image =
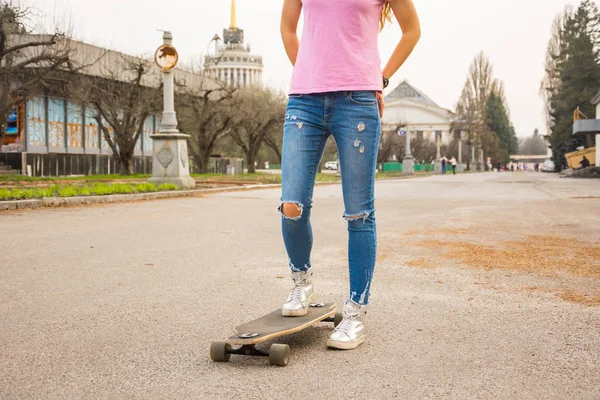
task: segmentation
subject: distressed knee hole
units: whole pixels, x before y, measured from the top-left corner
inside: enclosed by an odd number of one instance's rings
[[[364,222],[369,218],[374,211],[364,211],[364,212],[354,215],[349,215],[345,214],[343,217],[346,221],[351,222],[361,220]]]
[[[298,220],[301,218],[303,210],[303,205],[299,203],[289,202],[285,202],[280,206],[279,210],[283,217],[287,219],[294,220]]]

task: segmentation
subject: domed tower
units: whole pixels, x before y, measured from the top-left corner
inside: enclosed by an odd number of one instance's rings
[[[229,28],[223,30],[223,42],[218,49],[220,60],[218,64],[209,56],[205,56],[204,67],[207,72],[212,78],[226,83],[231,86],[239,88],[255,86],[262,86],[262,75],[263,67],[262,56],[252,55],[250,46],[244,43],[244,31],[236,26],[236,7],[235,0],[232,0],[231,9],[231,23]]]

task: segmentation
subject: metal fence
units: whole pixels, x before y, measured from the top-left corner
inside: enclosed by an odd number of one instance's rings
[[[0,153],[0,164],[8,165],[14,170],[20,171],[24,175],[29,174],[34,177],[45,177],[79,175],[96,175],[119,174],[119,164],[112,155],[104,154],[33,153]],[[235,175],[244,173],[245,164],[242,159],[222,158],[211,158],[208,173]],[[152,156],[134,156],[134,174],[152,174]],[[190,159],[190,172],[195,173],[201,172],[194,166],[193,159]]]
[[[0,165],[11,166],[12,170],[21,171],[22,169],[22,153],[17,153],[11,152],[9,153],[0,153]]]
[[[403,172],[403,163],[383,163],[385,164],[380,164],[379,168],[383,172]],[[434,164],[415,164],[414,167],[414,172],[434,172],[435,168]]]
[[[220,174],[236,175],[244,173],[244,163],[242,159],[226,158],[212,158],[211,157],[207,173]],[[193,159],[190,159],[190,172],[195,173],[201,173],[200,169],[194,163]]]
[[[46,154],[38,153],[22,153],[26,164],[21,168],[24,173],[36,177],[66,176],[73,175],[94,175],[115,174],[119,174],[119,164],[111,155],[91,154],[68,154],[50,153]],[[134,173],[139,174],[152,174],[152,157],[148,156],[136,156],[134,159]]]

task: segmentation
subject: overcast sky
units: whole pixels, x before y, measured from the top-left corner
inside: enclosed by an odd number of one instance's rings
[[[543,105],[539,95],[539,87],[544,71],[544,57],[553,19],[568,4],[578,5],[579,1],[557,0],[414,0],[422,21],[422,39],[410,59],[391,80],[392,88],[405,79],[424,92],[441,106],[453,110],[465,80],[468,67],[477,52],[484,51],[489,57],[494,67],[494,75],[503,81],[512,119],[519,136],[530,135],[536,127],[545,134]],[[214,34],[229,26],[231,0],[31,0],[28,4],[34,4],[46,17],[44,24],[48,26],[57,22],[71,25],[76,37],[87,42],[136,55],[151,55],[161,42],[161,35],[156,29],[172,30],[175,44],[183,61],[191,61],[207,51],[207,45]],[[292,70],[286,57],[279,35],[279,22],[282,0],[236,0],[238,26],[245,30],[246,41],[251,43],[253,53],[264,56],[264,78],[267,85],[287,90]],[[380,50],[383,62],[387,61],[401,34],[398,23],[386,28],[380,36]]]

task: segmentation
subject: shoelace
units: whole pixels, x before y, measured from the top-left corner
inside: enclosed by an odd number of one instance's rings
[[[298,301],[298,302],[302,301],[303,292],[302,288],[300,284],[296,284],[290,293],[288,297],[288,302],[293,301]]]
[[[345,317],[336,329],[348,335],[350,330],[353,326],[356,316],[348,316],[350,317]]]

